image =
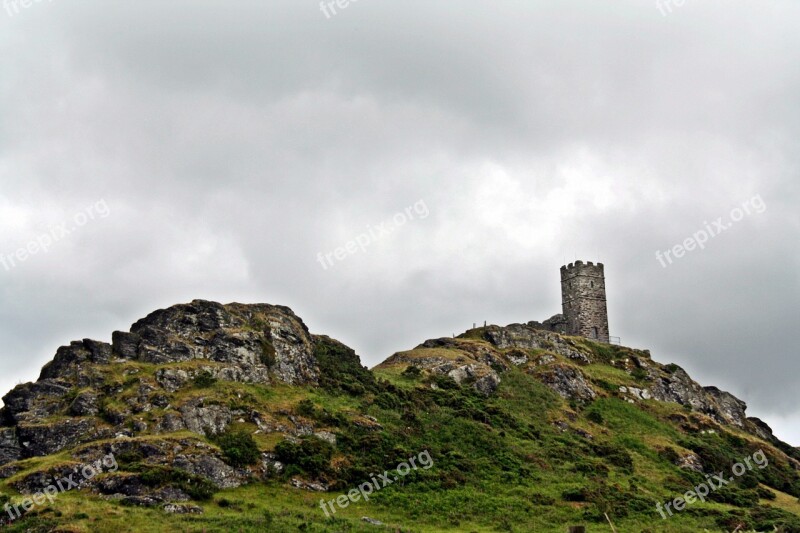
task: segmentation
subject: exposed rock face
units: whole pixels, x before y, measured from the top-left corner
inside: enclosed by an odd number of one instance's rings
[[[545,349],[571,359],[580,364],[588,364],[592,362],[583,350],[581,350],[573,340],[554,333],[547,332],[530,325],[512,324],[502,328],[494,326],[486,329],[485,336],[489,342],[500,349],[514,348],[529,349]]]
[[[3,398],[4,406],[0,419],[7,425],[13,425],[18,423],[27,422],[35,423],[37,421],[58,413],[62,408],[61,401],[72,388],[70,382],[52,379],[44,379],[34,383],[29,383],[18,385]]]
[[[487,370],[483,367],[473,364],[458,367],[452,370],[447,374],[460,384],[467,380],[472,382],[474,388],[485,395],[489,395],[495,391],[500,382],[498,374],[492,369]]]
[[[244,482],[244,477],[218,457],[211,455],[195,455],[191,456],[181,455],[174,459],[173,466],[209,480],[220,488],[234,488],[239,486]]]
[[[33,425],[21,424],[17,427],[17,437],[22,449],[22,457],[28,457],[48,455],[78,444],[111,436],[111,432],[106,429],[100,428],[95,420],[84,418],[68,418],[54,423]]]
[[[538,373],[538,376],[541,381],[565,399],[577,399],[585,402],[593,400],[597,395],[578,369],[567,365],[554,365]]]
[[[166,504],[164,507],[164,512],[168,514],[202,514],[204,510],[200,507],[195,505],[179,504]]]
[[[244,376],[251,382],[265,382],[270,378],[290,384],[317,383],[318,371],[313,355],[313,341],[305,325],[289,308],[264,304],[251,305],[231,304],[224,306],[218,303],[196,300],[188,304],[175,306],[152,313],[132,326],[130,333],[115,332],[113,339],[113,354],[121,358],[160,364],[202,359],[231,364],[227,376],[238,381]]]
[[[108,364],[111,359],[111,346],[107,343],[85,339],[81,341],[74,341],[68,346],[64,346],[58,349],[54,359],[43,367],[39,380],[54,379],[71,379],[83,385],[89,385],[84,381],[85,377],[80,372],[82,364],[88,362],[99,364]]]
[[[414,354],[410,352],[403,352],[395,354],[385,362],[389,364],[398,364],[403,363],[420,367],[436,374],[447,375],[460,384],[469,384],[478,391],[486,395],[492,394],[500,383],[501,379],[498,372],[508,368],[510,364],[507,359],[497,352],[487,347],[459,339],[441,338],[426,341],[415,349]],[[437,355],[439,348],[447,348],[448,354],[452,353],[454,357],[445,357]]]
[[[15,428],[10,427],[8,428],[0,428],[0,464],[5,464],[20,459],[22,456],[22,451],[18,441]]]
[[[223,433],[232,420],[231,410],[226,407],[217,405],[204,406],[202,398],[192,401],[181,407],[180,410],[185,427],[191,431],[203,435],[217,435]]]
[[[745,412],[746,404],[729,393],[720,390],[715,387],[702,387],[692,379],[683,369],[678,368],[670,373],[665,372],[662,376],[655,380],[650,390],[654,399],[661,401],[667,401],[689,406],[694,410],[707,414],[720,423],[732,425],[747,430]]]
[[[749,432],[767,441],[771,441],[775,438],[771,429],[766,423],[759,419],[754,417],[748,417],[746,421],[746,426]],[[800,453],[800,448],[797,449]]]
[[[687,454],[689,455],[682,456],[677,459],[675,463],[679,468],[690,470],[700,473],[704,473],[704,468],[700,457],[695,454]]]
[[[99,399],[97,393],[90,391],[84,391],[78,395],[69,407],[69,413],[74,416],[96,416],[99,412]]]
[[[746,418],[745,411],[747,407],[746,403],[727,392],[719,390],[717,387],[710,386],[703,389],[713,401],[712,412],[724,421],[740,428],[745,428]]]
[[[642,400],[647,400],[652,399],[652,395],[649,390],[632,387],[627,387],[623,386],[619,388],[619,392],[630,395],[637,399]]]
[[[224,305],[195,299],[190,303],[159,310],[136,322],[129,332],[113,332],[112,344],[86,339],[59,348],[53,360],[44,366],[38,381],[17,386],[3,398],[4,406],[0,413],[0,465],[22,458],[51,454],[79,444],[116,435],[130,435],[147,431],[148,424],[134,415],[171,407],[169,394],[193,385],[193,380],[205,373],[215,380],[257,383],[317,384],[319,372],[314,355],[314,340],[303,322],[289,308],[264,304],[251,305],[235,304]],[[190,430],[202,435],[215,435],[225,430],[232,420],[231,410],[222,406],[204,405],[201,399],[174,406],[177,411],[167,411],[154,428],[158,431]],[[109,381],[109,365],[129,363],[164,365],[155,373],[155,381],[137,378],[138,368],[125,369],[125,383]],[[207,361],[208,365],[183,368],[179,366],[197,360]],[[120,395],[132,385],[138,387],[122,401]]]

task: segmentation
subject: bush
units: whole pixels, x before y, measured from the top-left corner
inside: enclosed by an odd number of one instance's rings
[[[213,438],[213,442],[219,446],[231,466],[240,467],[256,463],[260,457],[260,452],[251,434],[247,431],[241,430],[242,431],[227,432]]]
[[[614,359],[616,355],[616,351],[614,347],[610,345],[603,344],[597,343],[589,343],[591,348],[595,355],[598,360],[605,363],[610,363]]]
[[[776,500],[777,498],[776,494],[772,491],[760,486],[756,488],[756,492],[761,499],[772,500]]]
[[[800,518],[795,515],[783,510],[769,506],[758,506],[749,511],[749,518],[751,519],[753,528],[759,531],[782,531],[788,533],[795,533],[800,532]]]
[[[331,444],[315,437],[306,436],[302,438],[300,442],[296,443],[286,440],[279,443],[275,448],[275,452],[279,460],[288,465],[297,467],[306,473],[313,476],[318,476],[329,472],[330,468],[330,461],[333,455],[334,450]]]
[[[584,488],[574,488],[572,489],[568,489],[562,492],[562,500],[569,502],[585,502],[589,501],[588,489]]]
[[[593,410],[588,412],[586,417],[590,421],[599,425],[604,425],[604,420],[600,411]]]
[[[203,371],[196,375],[193,380],[193,383],[196,388],[208,388],[213,386],[217,381],[209,371]]]
[[[733,505],[739,507],[753,507],[757,505],[759,500],[758,494],[753,490],[742,489],[734,485],[728,485],[717,490],[708,495],[708,499],[711,501]]]
[[[430,381],[431,383],[436,385],[439,389],[446,390],[456,390],[460,389],[459,384],[451,377],[447,375],[437,375],[439,374],[431,376]]]
[[[614,393],[619,392],[619,386],[602,379],[597,379],[595,382],[599,387],[609,392]]]
[[[314,404],[310,399],[304,399],[300,401],[295,409],[295,412],[300,415],[310,418],[316,418],[316,408]]]
[[[613,465],[618,467],[624,472],[628,474],[632,474],[634,470],[633,460],[629,453],[623,448],[613,445],[608,445],[599,444],[591,446],[597,456],[604,458]]]
[[[314,355],[320,370],[319,384],[321,388],[330,392],[343,392],[355,396],[362,396],[368,392],[375,393],[380,392],[382,388],[373,375],[367,368],[361,365],[361,360],[353,350],[335,340],[320,335],[317,339],[314,349]]]
[[[422,371],[420,368],[414,365],[410,365],[402,372],[402,376],[411,379],[416,379],[421,375]]]
[[[680,458],[679,453],[675,449],[670,447],[666,447],[658,451],[658,455],[673,465],[677,465],[676,464]]]
[[[264,340],[261,344],[261,353],[259,357],[261,363],[271,370],[274,367],[277,361],[276,356],[276,351],[272,343],[268,340]]]
[[[527,497],[531,504],[538,505],[551,506],[555,504],[556,502],[555,498],[546,495],[535,493]]]
[[[586,461],[577,462],[574,468],[575,472],[582,474],[589,477],[608,477],[609,473],[608,467],[601,463],[594,463]]]
[[[212,483],[206,479],[177,468],[147,465],[141,472],[140,477],[142,483],[150,487],[173,487],[181,490],[194,499],[202,501],[210,499],[216,491],[216,487]]]

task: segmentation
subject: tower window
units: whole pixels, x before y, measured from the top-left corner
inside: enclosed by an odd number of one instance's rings
[[[597,327],[593,327],[592,330],[592,334],[593,338],[597,339],[598,337],[598,329]]]
[[[592,280],[590,283],[590,287],[593,288],[594,288],[594,283]]]

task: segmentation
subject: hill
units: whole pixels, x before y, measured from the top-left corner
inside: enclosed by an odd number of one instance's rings
[[[567,525],[587,524],[589,531],[610,531],[608,519],[622,532],[767,530],[800,531],[800,452],[775,438],[764,422],[746,416],[746,404],[725,391],[697,384],[679,366],[657,364],[647,352],[539,330],[534,323],[473,329],[455,338],[434,339],[392,356],[370,372],[352,349],[328,336],[311,334],[301,319],[285,306],[216,303],[197,300],[152,313],[124,332],[114,332],[111,344],[85,339],[60,348],[35,383],[19,385],[5,396],[0,416],[0,501],[4,508],[2,522],[8,531],[452,531],[565,531]],[[680,504],[691,489],[703,500]]]

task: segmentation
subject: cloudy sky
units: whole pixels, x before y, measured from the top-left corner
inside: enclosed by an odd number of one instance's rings
[[[103,340],[153,310],[196,298],[289,305],[316,332],[329,334],[355,348],[369,367],[428,338],[460,333],[477,321],[499,324],[540,320],[560,311],[559,266],[580,258],[606,264],[611,331],[627,345],[651,349],[656,361],[680,363],[697,381],[729,390],[749,403],[749,414],[767,419],[780,437],[800,446],[800,407],[797,396],[800,277],[800,34],[798,1],[676,0],[540,2],[528,1],[363,0],[323,10],[317,0],[131,2],[42,0],[27,6],[8,0],[0,13],[0,325],[0,390],[34,379],[58,346],[86,336]],[[695,235],[685,251],[672,249]]]

